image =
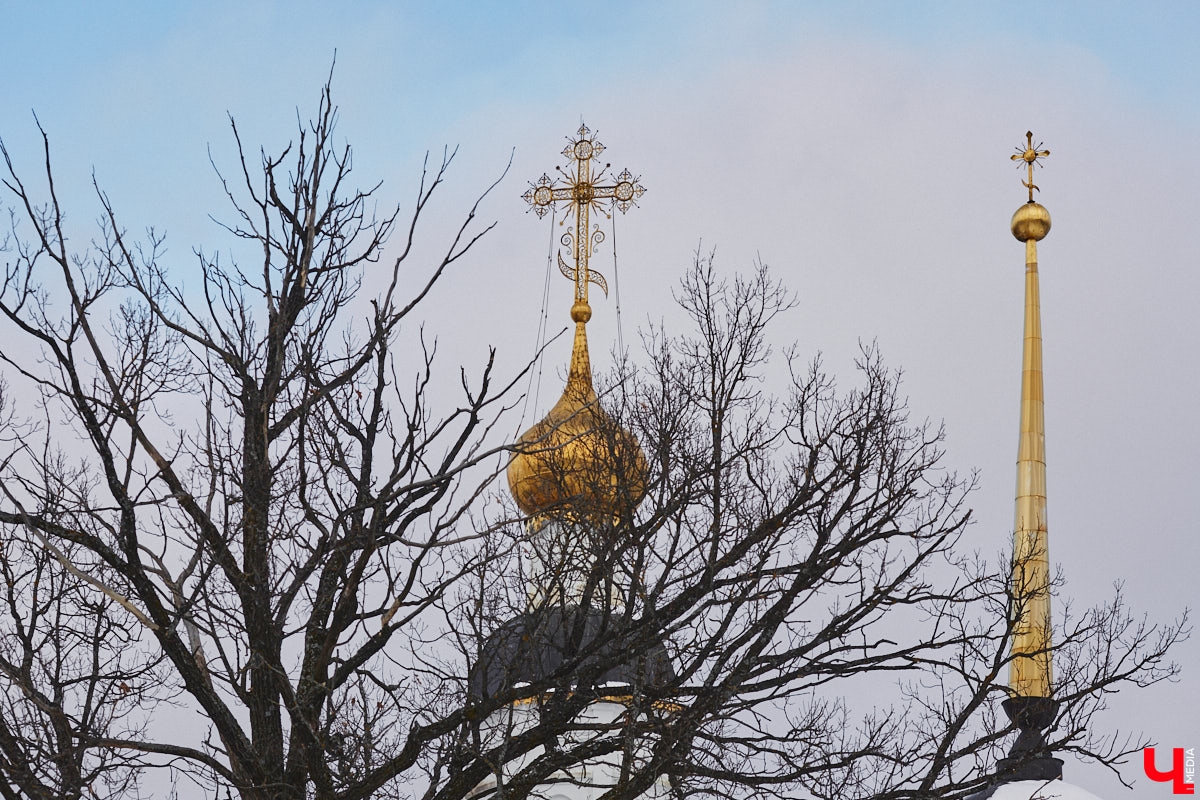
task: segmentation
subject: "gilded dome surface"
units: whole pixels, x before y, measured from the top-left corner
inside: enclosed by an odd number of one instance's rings
[[[1021,241],[1039,241],[1047,235],[1051,226],[1051,220],[1048,210],[1043,206],[1031,200],[1018,208],[1011,219],[1010,228],[1015,238]]]
[[[507,469],[510,490],[521,510],[528,515],[544,514],[557,510],[589,517],[618,517],[622,510],[635,508],[645,493],[646,458],[635,436],[617,424],[601,407],[592,385],[585,326],[591,310],[584,304],[577,304],[572,313],[576,327],[570,370],[563,394],[545,418],[521,435]]]

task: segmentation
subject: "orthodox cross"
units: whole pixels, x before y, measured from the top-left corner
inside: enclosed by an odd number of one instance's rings
[[[612,216],[602,208],[602,201],[607,200],[624,214],[646,192],[638,177],[625,169],[610,183],[602,183],[611,164],[606,163],[593,175],[593,160],[599,165],[599,156],[606,148],[585,125],[581,124],[573,139],[569,139],[562,153],[567,158],[568,170],[556,167],[563,180],[562,184],[545,174],[522,195],[540,219],[558,202],[566,204],[566,217],[575,216],[574,233],[564,233],[560,239],[562,245],[572,250],[574,266],[568,265],[559,251],[558,264],[562,274],[575,283],[575,302],[587,304],[589,282],[599,285],[607,295],[607,286],[603,275],[588,268],[589,255],[605,238],[598,224],[589,230],[590,211]]]
[[[1032,140],[1032,133],[1027,131],[1027,145],[1023,148],[1018,146],[1015,154],[1010,157],[1012,161],[1024,161],[1028,169],[1028,180],[1022,180],[1023,185],[1029,189],[1029,202],[1034,202],[1033,191],[1040,190],[1033,182],[1033,172],[1034,166],[1039,164],[1040,159],[1050,154],[1050,150],[1040,150],[1043,143],[1039,142],[1035,147]]]

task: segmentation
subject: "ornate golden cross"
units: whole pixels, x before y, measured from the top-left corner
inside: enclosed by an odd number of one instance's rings
[[[544,216],[556,202],[564,202],[567,207],[566,217],[575,215],[575,231],[562,234],[560,241],[564,247],[572,248],[575,266],[568,266],[559,251],[558,264],[561,272],[575,283],[575,302],[587,304],[589,282],[597,284],[607,293],[606,281],[602,275],[588,268],[589,255],[605,238],[598,225],[589,231],[590,210],[610,216],[601,206],[601,201],[608,200],[624,214],[645,192],[638,176],[633,176],[627,168],[615,177],[615,183],[604,185],[600,183],[611,165],[606,163],[593,175],[593,163],[606,148],[585,125],[581,124],[575,135],[562,152],[573,171],[569,172],[557,167],[564,181],[562,185],[545,174],[524,193],[523,197],[539,217]]]
[[[1040,159],[1050,154],[1050,150],[1039,150],[1042,146],[1041,141],[1035,146],[1032,140],[1032,133],[1027,131],[1027,144],[1025,148],[1017,147],[1016,153],[1010,157],[1012,161],[1024,161],[1028,168],[1028,180],[1022,180],[1023,185],[1029,189],[1029,202],[1034,202],[1033,191],[1040,190],[1033,182],[1033,169]]]

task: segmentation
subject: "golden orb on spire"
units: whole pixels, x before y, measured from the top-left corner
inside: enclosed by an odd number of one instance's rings
[[[1051,226],[1051,219],[1048,211],[1045,207],[1038,203],[1031,201],[1020,206],[1014,214],[1011,221],[1011,230],[1015,238],[1024,242],[1031,240],[1039,241],[1047,235]]]

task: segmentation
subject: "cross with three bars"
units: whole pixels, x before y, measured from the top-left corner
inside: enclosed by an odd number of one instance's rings
[[[634,176],[627,168],[615,177],[615,182],[601,184],[610,165],[606,163],[593,176],[593,161],[599,163],[598,158],[605,148],[586,125],[582,124],[562,152],[574,170],[569,172],[557,166],[564,183],[545,174],[524,193],[523,197],[539,217],[544,216],[556,202],[567,205],[567,216],[575,215],[575,231],[563,234],[560,240],[563,246],[572,248],[575,266],[568,265],[559,251],[558,264],[561,272],[575,283],[575,302],[587,303],[589,282],[599,285],[607,295],[607,285],[604,276],[588,267],[589,254],[605,237],[598,225],[589,231],[590,212],[605,213],[600,202],[607,200],[624,214],[645,192],[638,176]]]

